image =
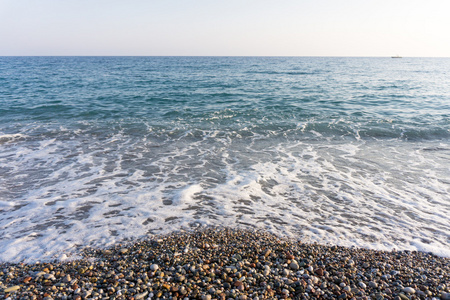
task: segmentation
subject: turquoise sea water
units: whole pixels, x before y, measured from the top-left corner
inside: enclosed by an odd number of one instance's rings
[[[105,246],[123,239],[207,225],[218,225],[259,228],[304,240],[381,249],[419,249],[450,257],[450,59],[425,58],[225,57],[0,57],[0,228],[0,260],[47,259],[66,253],[75,253],[81,245]]]

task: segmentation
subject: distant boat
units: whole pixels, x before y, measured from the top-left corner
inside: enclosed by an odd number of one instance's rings
[[[390,57],[392,58],[403,58],[401,56],[397,55],[395,56]]]

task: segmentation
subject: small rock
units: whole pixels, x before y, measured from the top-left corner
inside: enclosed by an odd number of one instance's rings
[[[16,291],[20,289],[20,286],[16,285],[17,286],[14,286],[4,289],[4,292],[7,293]]]
[[[391,275],[387,274],[384,275],[383,276],[382,274],[381,279],[386,281],[390,279],[391,277]]]
[[[409,294],[413,294],[415,293],[415,289],[411,287],[405,287],[402,291]]]
[[[362,289],[366,289],[366,284],[362,282],[359,282],[358,284]]]
[[[37,278],[45,275],[47,273],[42,271],[35,274],[36,279]]]
[[[135,295],[135,299],[137,300],[145,298],[146,295],[147,297],[148,291],[145,291],[145,292]]]
[[[68,274],[64,277],[63,281],[64,283],[68,283],[72,281],[70,280],[72,280],[70,275]]]
[[[82,293],[82,298],[84,299],[88,298],[91,294],[91,291],[89,290],[85,291]]]
[[[450,300],[450,293],[442,292],[441,295],[441,300]]]
[[[119,250],[121,254],[126,254],[128,251],[128,249],[124,248],[123,248]]]
[[[187,294],[187,291],[185,287],[183,285],[179,290],[180,294],[183,295]]]
[[[400,293],[399,296],[402,300],[409,300],[409,298],[405,295],[402,293]]]
[[[369,282],[369,287],[373,288],[377,288],[378,286],[378,284],[376,282],[372,281]]]
[[[154,271],[158,270],[159,266],[156,264],[152,264],[150,267],[151,270]]]
[[[290,268],[294,270],[298,270],[299,268],[299,266],[296,260],[292,260],[292,261],[289,265]]]
[[[384,298],[383,294],[379,293],[378,293],[376,294],[375,295],[375,300],[384,300]]]
[[[50,280],[56,280],[56,279],[53,274],[50,274],[46,273],[45,275],[44,273],[44,278]]]
[[[319,276],[323,276],[324,274],[324,269],[323,268],[319,268],[315,270],[315,273]]]
[[[420,290],[417,290],[416,292],[419,296],[424,297],[426,297],[426,293]]]

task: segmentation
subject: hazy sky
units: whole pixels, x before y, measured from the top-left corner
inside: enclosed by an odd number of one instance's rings
[[[36,0],[0,0],[0,55],[184,55],[303,56],[389,56],[397,54],[404,56],[450,56],[450,0],[240,0]]]

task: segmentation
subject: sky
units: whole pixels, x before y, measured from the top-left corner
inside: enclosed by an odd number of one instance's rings
[[[450,0],[239,0],[0,0],[0,56],[70,55],[115,56],[319,56],[388,56],[397,55],[412,57],[450,57]]]

